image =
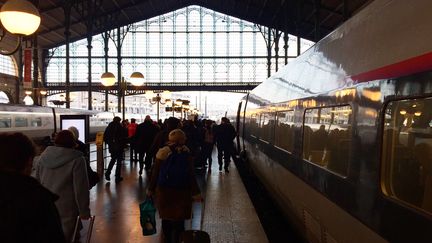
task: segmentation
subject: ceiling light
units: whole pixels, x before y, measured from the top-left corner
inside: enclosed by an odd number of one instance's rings
[[[24,35],[30,35],[34,33],[39,27],[41,20],[38,9],[31,3],[25,0],[8,0],[2,7],[0,11],[0,21],[7,31],[13,34]]]

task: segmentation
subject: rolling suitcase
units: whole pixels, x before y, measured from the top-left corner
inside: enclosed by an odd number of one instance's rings
[[[206,232],[202,230],[191,229],[185,231],[181,233],[180,238],[180,243],[210,243],[210,235]],[[199,228],[201,229],[203,225],[204,218],[205,204],[205,200],[201,201],[199,206],[200,222]],[[194,217],[193,210],[192,213],[192,218],[195,218]],[[192,221],[191,222],[191,228],[193,228]]]
[[[95,216],[91,216],[88,220],[84,220],[83,227],[80,231],[79,229],[81,220],[80,216],[78,216],[76,222],[73,237],[71,242],[73,243],[77,242],[86,243],[90,243],[92,232],[93,227],[95,218]],[[86,240],[84,241],[80,241],[81,239]],[[82,232],[83,234],[81,235],[80,233]]]
[[[182,233],[180,237],[180,243],[210,243],[210,237],[208,233],[204,231],[198,230],[187,230],[183,232]]]

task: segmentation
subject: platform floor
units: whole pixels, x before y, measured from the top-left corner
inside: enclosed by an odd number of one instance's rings
[[[197,179],[205,200],[204,204],[195,203],[193,207],[193,220],[186,222],[186,228],[201,229],[208,232],[211,238],[211,242],[268,242],[267,238],[234,164],[230,164],[230,173],[219,172],[217,163],[213,162],[212,173],[201,173],[197,170]],[[112,172],[111,183],[104,179],[90,191],[91,207],[92,214],[96,216],[91,242],[111,243],[160,242],[160,220],[158,220],[158,234],[151,236],[143,236],[139,220],[139,203],[145,200],[145,190],[148,178],[143,174],[142,179],[138,175],[139,166],[135,163],[131,164],[126,152],[126,160],[123,166],[123,181],[119,183],[114,183],[114,171]],[[92,167],[96,170],[96,163],[91,163]],[[212,161],[217,161],[215,152]]]
[[[230,173],[219,172],[217,163],[213,163],[212,172],[207,174],[207,183],[204,216],[203,225],[202,229],[210,234],[211,242],[223,242],[232,243],[236,242],[253,243],[264,243],[268,241],[255,210],[249,197],[238,173],[234,163],[230,163]]]

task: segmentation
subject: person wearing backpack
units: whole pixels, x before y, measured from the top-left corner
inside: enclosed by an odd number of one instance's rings
[[[162,221],[162,230],[165,243],[179,242],[180,233],[185,230],[184,225],[185,220],[191,218],[192,206],[192,202],[202,200],[198,186],[195,178],[194,171],[193,159],[189,149],[185,144],[186,140],[186,135],[181,129],[174,129],[169,133],[167,145],[158,150],[156,155],[156,159],[154,167],[147,192],[147,196],[151,197],[155,196],[155,203]]]

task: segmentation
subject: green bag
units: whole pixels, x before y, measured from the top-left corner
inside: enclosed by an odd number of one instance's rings
[[[144,202],[139,205],[140,209],[140,223],[143,231],[143,235],[145,236],[152,235],[156,233],[156,217],[155,219],[156,209],[152,199],[146,199]]]

